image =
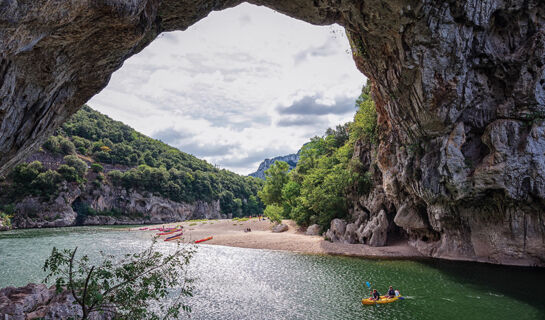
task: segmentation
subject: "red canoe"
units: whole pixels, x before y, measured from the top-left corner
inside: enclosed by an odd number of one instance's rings
[[[194,243],[199,243],[213,239],[213,238],[211,235],[210,237],[194,241],[196,242]]]

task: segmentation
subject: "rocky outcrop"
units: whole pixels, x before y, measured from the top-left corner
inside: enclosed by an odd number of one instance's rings
[[[327,230],[325,234],[325,238],[331,241],[336,242],[344,241],[345,234],[347,222],[341,219],[333,219],[331,222],[331,227]]]
[[[277,233],[279,233],[287,231],[289,229],[287,225],[285,224],[277,224],[272,228],[272,232]]]
[[[266,179],[265,172],[267,170],[277,161],[281,161],[286,162],[289,166],[289,171],[295,168],[299,159],[299,152],[295,154],[291,154],[283,156],[279,156],[271,159],[266,159],[261,162],[256,172],[248,174],[250,176],[258,178],[265,180]]]
[[[43,284],[28,284],[27,286],[18,288],[12,287],[7,287],[0,290],[0,318],[12,320],[41,319],[71,319],[76,315],[82,316],[82,312],[81,307],[74,303],[74,297],[66,291],[57,295],[54,285],[49,288]],[[89,320],[105,320],[114,318],[111,313],[105,313],[101,314],[94,312],[89,315]]]
[[[47,201],[39,197],[30,197],[24,199],[16,205],[16,210],[13,221],[14,228],[62,227],[76,225],[98,225],[166,223],[194,219],[215,219],[224,218],[221,212],[219,201],[209,202],[197,201],[192,204],[177,202],[145,192],[115,187],[105,183],[99,188],[95,188],[90,185],[83,187],[72,184],[64,184],[61,189],[59,195],[54,199]]]
[[[190,204],[189,203],[177,202],[154,195],[148,192],[141,192],[134,190],[127,190],[123,188],[113,187],[108,184],[104,184],[99,188],[86,193],[76,200],[87,205],[98,213],[108,211],[117,210],[126,213],[123,217],[101,216],[99,214],[95,216],[87,216],[82,224],[90,225],[107,224],[160,223],[180,221],[191,219],[217,219],[224,218],[221,212],[219,200],[211,202],[196,201]]]
[[[64,183],[60,188],[60,192],[54,199],[46,200],[40,197],[28,197],[17,203],[12,223],[14,228],[30,228],[53,227],[62,227],[75,225],[77,216],[72,207],[72,203],[81,195],[81,188]]]
[[[545,2],[534,0],[464,0],[436,1],[368,0],[364,1],[252,0],[253,4],[264,5],[299,19],[315,24],[338,23],[346,28],[350,38],[357,67],[371,80],[378,113],[380,133],[376,154],[359,156],[373,158],[374,186],[368,195],[357,195],[352,215],[353,223],[368,224],[383,210],[388,222],[388,234],[405,234],[418,249],[434,257],[450,257],[499,263],[545,264],[545,169]],[[185,29],[214,10],[219,10],[239,4],[241,0],[172,0],[84,1],[10,1],[0,6],[0,102],[0,175],[5,173],[40,145],[55,128],[107,83],[111,74],[122,65],[123,61],[150,43],[160,32]],[[369,237],[383,232],[383,228],[367,228]]]
[[[320,233],[321,229],[319,225],[315,224],[313,224],[308,227],[305,233],[307,235],[312,235],[312,236],[316,235],[320,235]]]

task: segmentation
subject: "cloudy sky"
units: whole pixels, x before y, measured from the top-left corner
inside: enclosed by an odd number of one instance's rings
[[[213,13],[185,31],[165,33],[140,53],[127,60],[122,68],[114,73],[108,86],[88,103],[91,107],[127,124],[141,132],[215,164],[242,174],[252,173],[263,159],[295,152],[311,137],[322,134],[329,127],[351,120],[355,111],[354,103],[366,78],[357,71],[348,51],[349,43],[339,26],[315,26],[291,18],[266,8],[244,4],[235,8]]]

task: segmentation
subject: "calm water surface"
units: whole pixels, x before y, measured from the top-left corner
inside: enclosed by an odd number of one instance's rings
[[[468,263],[457,263],[437,261],[377,260],[300,254],[274,251],[201,245],[191,265],[191,275],[197,279],[195,294],[190,303],[193,308],[192,319],[386,319],[545,319],[545,295],[539,295],[545,284],[545,271],[538,269],[505,267]],[[29,282],[41,282],[44,276],[41,267],[54,246],[65,248],[79,247],[79,251],[96,258],[100,250],[114,254],[140,250],[149,245],[150,232],[130,232],[118,228],[96,227],[73,228],[9,231],[0,234],[0,287],[25,285]],[[391,284],[399,289],[408,299],[388,305],[362,306],[360,300],[369,293],[363,284],[368,280],[382,292]],[[161,243],[160,247],[166,251],[173,243]]]

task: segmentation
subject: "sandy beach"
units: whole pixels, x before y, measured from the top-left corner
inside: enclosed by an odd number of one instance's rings
[[[298,226],[291,220],[284,220],[283,223],[288,225],[289,229],[281,233],[273,233],[271,229],[273,225],[267,220],[258,220],[258,218],[253,218],[246,221],[238,221],[229,219],[221,220],[193,221],[165,224],[160,226],[171,227],[179,225],[184,226],[184,242],[191,242],[212,236],[214,239],[204,242],[208,245],[219,245],[246,248],[281,250],[304,253],[354,256],[365,257],[418,257],[423,256],[407,243],[402,242],[383,247],[373,247],[361,244],[350,244],[326,241],[320,236],[310,236],[299,230]],[[244,232],[246,228],[251,228],[251,232]]]

